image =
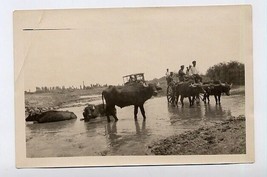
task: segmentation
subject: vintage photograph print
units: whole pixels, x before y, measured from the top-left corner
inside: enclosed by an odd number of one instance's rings
[[[101,166],[130,165],[152,165],[218,163],[250,163],[254,161],[253,109],[252,7],[248,5],[230,6],[126,8],[14,11],[15,102],[16,132],[16,164],[18,168],[27,167]]]

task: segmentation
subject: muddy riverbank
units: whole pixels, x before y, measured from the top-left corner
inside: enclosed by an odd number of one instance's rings
[[[202,127],[192,131],[188,131],[179,135],[174,135],[170,137],[160,140],[148,146],[151,154],[158,155],[202,155],[225,154],[246,154],[246,137],[245,120],[245,116],[232,117],[233,116],[224,121],[211,126]]]

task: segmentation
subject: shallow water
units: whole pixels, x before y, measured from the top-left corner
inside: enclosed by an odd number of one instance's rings
[[[78,120],[72,120],[59,122],[40,124],[36,124],[26,123],[27,157],[60,157],[79,156],[102,155],[145,155],[147,152],[147,146],[154,141],[176,134],[182,133],[187,130],[192,130],[204,125],[211,125],[216,122],[224,120],[229,116],[237,116],[245,113],[245,99],[244,95],[235,95],[231,96],[223,96],[221,100],[222,104],[216,106],[214,98],[210,98],[211,102],[205,105],[203,102],[198,105],[194,105],[191,109],[186,99],[184,108],[168,105],[166,97],[161,97],[150,99],[144,105],[146,112],[147,119],[145,123],[139,110],[138,121],[134,121],[133,116],[133,106],[128,107],[121,109],[117,107],[117,115],[120,121],[116,122],[107,123],[106,117],[101,117],[89,122],[80,121],[84,107],[74,107],[62,109],[72,111],[78,116]]]
[[[103,96],[99,94],[94,94],[96,95],[84,95],[80,96],[81,100],[83,98],[95,98]]]

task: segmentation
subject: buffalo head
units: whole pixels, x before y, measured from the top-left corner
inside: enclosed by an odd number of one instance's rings
[[[73,119],[77,119],[77,116],[72,112],[70,112],[70,118]]]
[[[89,117],[93,117],[92,116],[95,110],[95,106],[93,105],[88,105],[88,109],[89,107],[88,112]]]
[[[230,94],[230,90],[232,86],[232,84],[229,85],[228,83],[223,83],[221,84],[222,88],[222,92],[226,94],[228,97]]]
[[[26,121],[38,121],[38,117],[40,114],[30,112],[27,118],[26,117]]]
[[[153,89],[153,96],[156,96],[158,93],[158,91],[162,90],[162,89],[159,84],[159,83],[155,84],[150,84]]]
[[[96,109],[94,105],[89,104],[87,107],[85,107],[83,114],[85,121],[89,121],[91,118],[95,118],[96,117],[95,113],[95,109]]]
[[[159,84],[160,83],[154,84],[155,83],[150,83],[148,84],[144,83],[143,86],[149,88],[151,91],[153,96],[156,96],[158,93],[158,91],[162,90],[162,89]]]

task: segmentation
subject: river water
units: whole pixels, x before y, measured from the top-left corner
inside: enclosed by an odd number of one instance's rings
[[[190,108],[188,100],[184,101],[186,105],[182,108],[180,104],[178,107],[168,105],[166,97],[158,97],[148,100],[144,105],[146,113],[147,119],[144,123],[140,110],[138,114],[138,121],[134,121],[133,110],[133,106],[123,108],[123,109],[117,107],[118,122],[113,122],[113,117],[111,123],[107,123],[106,117],[100,117],[88,122],[81,121],[83,109],[85,107],[74,107],[62,109],[72,111],[78,116],[78,120],[71,120],[51,123],[39,124],[26,123],[26,135],[27,157],[60,157],[81,156],[104,155],[146,155],[149,144],[160,139],[189,130],[194,130],[201,126],[210,125],[223,120],[230,116],[245,115],[245,95],[233,95],[231,96],[223,96],[221,100],[222,105],[216,105],[214,100],[211,96],[211,103],[205,105],[203,102]]]

